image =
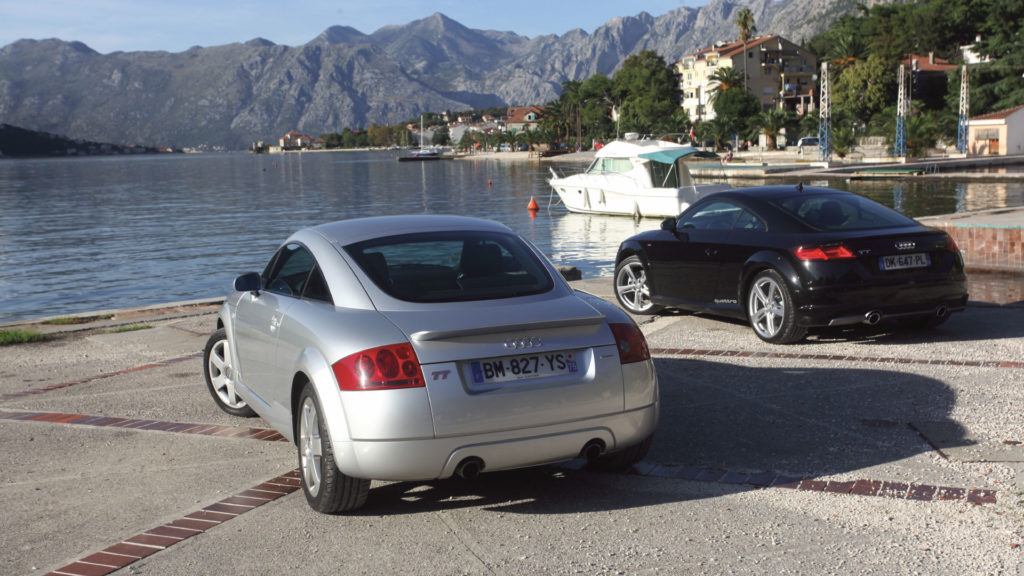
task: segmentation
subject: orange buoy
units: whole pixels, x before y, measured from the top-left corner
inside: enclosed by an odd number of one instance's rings
[[[532,212],[536,212],[539,208],[533,196],[531,199],[528,205],[528,210]]]

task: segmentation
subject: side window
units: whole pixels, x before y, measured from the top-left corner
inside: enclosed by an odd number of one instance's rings
[[[747,210],[743,210],[739,216],[735,223],[734,228],[738,230],[761,231],[765,231],[766,227],[765,222]]]
[[[298,297],[302,294],[315,266],[315,261],[306,248],[297,244],[289,244],[280,249],[273,262],[264,273],[263,281],[265,290],[284,295]]]
[[[318,265],[315,265],[310,274],[307,284],[303,293],[303,298],[331,303],[333,303],[332,297]]]
[[[701,207],[682,218],[678,225],[678,229],[723,230],[731,230],[742,210],[739,206],[727,201],[715,201]]]

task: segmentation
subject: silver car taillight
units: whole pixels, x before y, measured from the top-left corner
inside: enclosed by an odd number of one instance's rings
[[[425,386],[418,359],[411,345],[407,343],[402,343],[364,350],[341,359],[332,366],[340,389],[348,391],[375,390],[421,387]]]

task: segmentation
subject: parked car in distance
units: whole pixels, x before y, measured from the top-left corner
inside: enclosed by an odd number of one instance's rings
[[[819,137],[802,137],[797,142],[796,146],[802,153],[805,148],[810,148],[817,149],[819,146]]]
[[[534,246],[500,223],[464,217],[419,215],[356,219],[325,224],[295,232],[272,256],[263,272],[239,275],[219,314],[217,327],[206,345],[204,363],[208,387],[217,405],[232,415],[259,415],[297,447],[303,490],[310,506],[326,514],[352,510],[366,502],[371,479],[423,481],[518,468],[585,457],[595,467],[622,469],[646,456],[658,418],[658,381],[644,336],[628,315],[615,305],[573,289]]]
[[[915,327],[934,327],[944,322],[950,313],[964,309],[968,294],[963,258],[954,240],[942,230],[928,227],[853,192],[789,185],[739,189],[711,194],[694,203],[677,218],[666,219],[659,230],[644,232],[622,241],[617,254],[614,279],[616,296],[623,307],[636,314],[653,314],[667,306],[747,320],[758,337],[770,343],[791,343],[803,339],[809,327],[873,324],[890,319]]]

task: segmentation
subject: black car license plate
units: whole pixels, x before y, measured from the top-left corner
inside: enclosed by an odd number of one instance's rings
[[[883,270],[895,270],[927,267],[931,265],[929,253],[912,253],[910,254],[903,254],[884,256],[880,257],[880,268]]]
[[[570,352],[535,354],[519,356],[495,358],[470,362],[473,384],[477,385],[531,379],[564,374],[576,374],[579,370],[575,353]]]

